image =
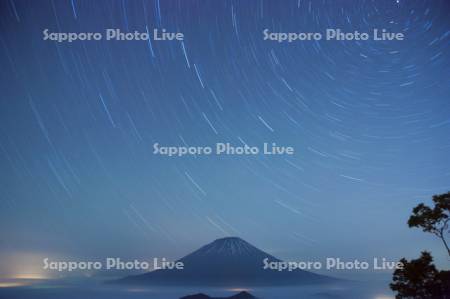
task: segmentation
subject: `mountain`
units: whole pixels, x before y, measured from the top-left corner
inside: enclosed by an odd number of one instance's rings
[[[179,299],[256,299],[256,297],[255,297],[249,293],[244,291],[230,297],[211,297],[201,293],[199,294],[191,295],[182,297]]]
[[[237,237],[228,237],[213,241],[179,260],[184,264],[184,270],[158,270],[139,275],[129,276],[118,281],[119,283],[134,284],[161,285],[191,285],[214,286],[231,286],[236,287],[259,286],[291,285],[332,282],[333,278],[328,277],[301,270],[287,271],[280,271],[267,269],[263,269],[264,264],[263,260],[267,258],[270,262],[279,262],[282,261],[257,248],[245,241]]]

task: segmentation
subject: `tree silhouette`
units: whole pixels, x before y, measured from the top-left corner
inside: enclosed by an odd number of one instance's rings
[[[396,299],[450,299],[450,271],[438,271],[433,263],[433,259],[430,253],[423,251],[419,259],[408,261],[404,258],[400,261],[403,265],[403,267],[394,271],[393,277],[393,281],[390,285],[390,289],[397,292]],[[422,203],[415,207],[408,221],[409,227],[419,227],[425,232],[433,233],[441,239],[450,257],[450,250],[445,235],[449,233],[450,209],[450,192],[447,193],[433,196],[434,207],[431,208]]]
[[[439,272],[434,265],[432,256],[427,252],[422,252],[421,258],[409,261],[403,258],[401,261],[404,266],[400,269],[395,270],[393,277],[393,283],[389,284],[392,290],[398,292],[396,298],[399,299],[407,298],[420,299],[424,299],[445,298],[442,287],[442,282],[439,278]]]
[[[425,232],[429,232],[434,234],[441,239],[446,249],[449,256],[450,256],[450,249],[446,240],[445,235],[449,233],[449,229],[448,225],[450,220],[450,192],[439,195],[434,195],[432,199],[435,205],[433,208],[431,208],[422,203],[417,206],[413,209],[413,215],[411,215],[408,221],[409,227],[417,227],[421,228]]]

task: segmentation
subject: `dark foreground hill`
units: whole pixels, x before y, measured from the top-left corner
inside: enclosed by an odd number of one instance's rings
[[[201,293],[199,294],[191,295],[182,297],[179,299],[258,299],[249,293],[244,291],[230,297],[211,297],[207,295]]]

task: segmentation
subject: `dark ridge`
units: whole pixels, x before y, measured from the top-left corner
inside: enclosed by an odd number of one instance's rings
[[[243,291],[235,295],[228,297],[211,297],[202,293],[191,295],[186,296],[179,298],[182,299],[258,299],[246,291]]]

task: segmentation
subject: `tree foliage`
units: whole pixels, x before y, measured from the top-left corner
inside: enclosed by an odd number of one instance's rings
[[[395,270],[393,277],[393,281],[390,285],[391,289],[397,293],[396,298],[399,299],[450,299],[450,271],[438,271],[433,263],[433,259],[430,253],[425,251],[421,254],[420,258],[409,261],[403,258],[401,261],[403,268]],[[450,210],[450,192],[439,195],[434,195],[432,199],[435,207],[430,207],[422,203],[414,208],[408,222],[409,227],[415,227],[420,228],[425,232],[433,233],[441,239],[450,257],[450,250],[445,237],[449,232]]]
[[[432,233],[439,237],[442,241],[450,257],[450,249],[446,240],[446,236],[449,232],[450,210],[450,192],[439,195],[434,195],[432,199],[435,207],[431,208],[422,203],[417,206],[413,209],[413,213],[410,217],[408,221],[409,227],[415,227],[422,228],[423,231]]]
[[[402,259],[403,268],[395,270],[393,278],[393,283],[390,284],[391,289],[397,292],[396,299],[404,299],[408,298],[413,299],[438,299],[446,298],[446,291],[444,286],[449,283],[448,274],[446,278],[447,271],[438,271],[433,263],[432,256],[427,252],[422,252],[421,258],[409,261]]]

